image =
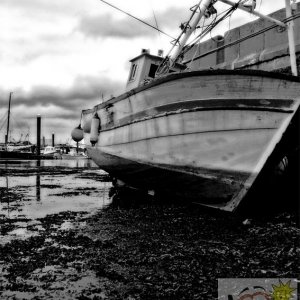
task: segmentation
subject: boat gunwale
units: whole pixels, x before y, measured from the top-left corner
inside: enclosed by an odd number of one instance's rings
[[[82,114],[87,114],[91,113],[125,99],[133,95],[143,91],[167,82],[179,79],[182,79],[190,77],[201,76],[227,75],[239,76],[240,75],[257,77],[261,77],[270,78],[289,81],[292,82],[296,82],[300,83],[300,78],[296,77],[297,76],[283,74],[276,72],[271,72],[259,70],[244,70],[216,69],[214,70],[206,70],[186,72],[171,73],[165,76],[155,79],[151,82],[147,84],[133,89],[123,93],[117,97],[113,97],[106,101],[97,105],[90,109],[82,110]]]
[[[253,107],[228,107],[218,106],[220,107],[205,108],[201,107],[199,108],[185,109],[179,112],[177,111],[173,111],[161,113],[158,114],[153,116],[142,117],[116,126],[103,126],[103,128],[99,131],[102,132],[112,130],[133,124],[138,123],[149,120],[150,119],[154,119],[166,116],[179,114],[182,113],[188,113],[200,111],[208,111],[227,110],[238,111],[236,110],[243,111],[266,111],[278,113],[293,113],[293,109],[271,108],[264,107],[260,108],[252,106]]]
[[[229,107],[227,104],[206,107],[200,106],[197,102],[209,101],[210,105],[214,101],[223,102],[229,99],[212,99],[206,100],[200,99],[196,100],[182,101],[170,104],[163,105],[149,108],[144,110],[120,119],[118,124],[106,124],[102,125],[100,132],[103,132],[112,130],[138,123],[152,119],[156,119],[162,117],[174,115],[182,113],[189,113],[201,111],[214,111],[221,110],[244,111],[258,111],[262,112],[265,111],[279,113],[294,113],[293,104],[295,103],[295,100],[289,99],[252,99],[247,99],[245,100],[256,101],[263,105],[259,106],[254,104],[241,106],[237,105],[235,107],[232,103]],[[171,107],[177,105],[184,102],[195,102],[196,105],[193,107],[180,109],[176,108],[168,111],[161,111],[154,115],[148,115],[147,111],[155,110],[159,108],[161,109],[165,107]],[[285,101],[291,105],[290,107],[285,107],[265,106],[260,102],[265,100],[272,102],[281,101]],[[245,99],[232,99],[231,102],[237,102]]]

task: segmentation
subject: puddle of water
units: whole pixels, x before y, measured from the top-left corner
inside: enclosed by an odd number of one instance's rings
[[[49,214],[57,213],[63,211],[91,211],[102,207],[109,203],[108,193],[111,186],[111,182],[100,182],[92,179],[78,178],[76,173],[62,176],[41,175],[40,174],[28,176],[12,176],[0,177],[0,188],[6,188],[7,192],[11,192],[19,196],[22,194],[21,199],[11,199],[8,201],[0,203],[0,207],[4,214],[8,218],[17,217],[21,215],[27,219],[34,219],[43,217]],[[99,175],[103,174],[103,170],[96,171]]]
[[[11,168],[16,167],[14,168],[27,167],[53,167],[51,166],[59,167],[80,168],[94,168],[98,169],[98,166],[90,159],[78,159],[70,160],[58,159],[56,160],[27,160],[29,161],[23,160],[0,160],[0,166],[8,166]]]
[[[110,203],[109,192],[112,183],[107,181],[106,173],[98,168],[86,169],[79,169],[86,168],[86,162],[92,163],[90,160],[80,160],[76,161],[66,160],[44,160],[38,167],[36,161],[23,161],[18,164],[16,162],[10,163],[6,162],[4,168],[17,170],[7,173],[10,175],[0,176],[0,215],[2,220],[7,226],[6,235],[18,238],[31,236],[42,230],[40,223],[36,220],[50,214],[57,214],[64,211],[79,212],[92,212],[102,208]],[[79,168],[78,173],[66,173],[66,168]],[[27,176],[23,171],[21,175],[17,171],[25,168],[30,171]],[[66,230],[72,225],[68,223],[63,223],[62,229]],[[49,166],[55,167],[55,174],[51,174],[51,169],[44,169]],[[34,168],[37,172],[30,172]],[[5,236],[0,236],[1,240]],[[78,166],[82,163],[81,167]]]
[[[0,188],[4,188],[4,196],[6,190],[7,199],[1,199],[0,206],[3,215],[8,218],[22,217],[28,219],[35,219],[43,217],[47,215],[64,211],[91,211],[102,207],[109,203],[108,193],[111,186],[111,182],[101,182],[98,178],[107,173],[97,168],[82,170],[77,173],[72,174],[56,173],[52,175],[48,173],[37,173],[33,175],[25,176],[14,175],[0,176]],[[23,161],[5,162],[5,168],[13,168],[20,169],[26,167],[26,169],[34,168],[38,167],[38,170],[43,170],[43,167],[58,167],[56,170],[60,167],[77,168],[85,168],[95,163],[88,159],[81,160],[46,160],[38,162],[36,161]],[[91,174],[93,176],[84,176]]]

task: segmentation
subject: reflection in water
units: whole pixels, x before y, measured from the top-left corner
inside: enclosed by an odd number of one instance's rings
[[[40,175],[41,174],[37,173],[36,178],[36,199],[39,203],[41,199],[40,190],[41,186],[40,185]]]
[[[41,189],[40,182],[40,174],[38,169],[36,176],[36,199],[39,203],[41,199],[40,194],[40,187]],[[37,161],[37,167],[40,167],[41,160],[37,160],[36,163]]]
[[[6,206],[8,217],[9,215],[9,203],[10,205],[9,197],[7,197],[6,200]],[[5,176],[6,180],[6,193],[8,196],[9,187],[8,176]]]
[[[111,184],[106,176],[106,173],[98,168],[93,168],[87,169],[82,166],[92,163],[88,159],[73,161],[69,160],[64,162],[62,167],[62,163],[60,160],[48,161],[27,161],[9,163],[5,163],[9,175],[0,176],[0,188],[5,193],[4,202],[1,196],[0,210],[5,212],[5,218],[19,218],[34,219],[43,217],[49,214],[58,213],[64,211],[86,211],[91,212],[108,204],[110,200],[108,195]],[[70,168],[76,168],[76,171],[70,172]],[[45,167],[46,166],[58,167],[54,169]]]
[[[49,214],[62,214],[67,216],[71,213],[82,212],[93,212],[106,206],[111,201],[108,195],[111,185],[108,175],[97,167],[91,160],[73,160],[17,161],[6,161],[0,160],[0,215],[1,219],[0,230],[0,245],[11,241],[15,239],[25,239],[39,234],[39,232],[44,230],[43,223],[37,219],[42,218]]]
[[[29,161],[21,160],[0,160],[0,166],[2,169],[2,166],[9,167],[41,167],[59,167],[80,168],[98,168],[98,166],[90,159],[83,158],[83,159],[66,160],[62,159],[54,160],[27,160]]]

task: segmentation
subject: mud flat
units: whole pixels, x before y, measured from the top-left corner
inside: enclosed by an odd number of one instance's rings
[[[24,203],[32,204],[29,190],[33,188],[16,184],[9,188],[1,186],[0,191],[1,202],[0,285],[0,299],[175,299],[217,299],[217,278],[297,278],[300,273],[300,230],[297,224],[298,212],[282,212],[258,218],[206,212],[199,206],[156,202],[155,200],[145,201],[129,194],[122,198],[117,198],[111,203],[108,198],[107,189],[91,189],[99,184],[102,188],[102,182],[108,184],[109,178],[93,169],[57,167],[39,167],[25,173],[19,168],[8,168],[0,176],[20,177],[41,174],[41,201],[46,203],[49,196],[69,199],[83,196],[82,201],[91,200],[94,196],[105,204],[97,206],[83,206],[72,210],[62,205],[61,211],[38,214],[24,213]],[[92,181],[92,186],[78,186],[73,191],[64,187],[59,192],[58,181],[44,182],[50,176]],[[12,209],[9,215],[5,209],[8,202],[16,209],[14,214]],[[105,202],[100,198],[106,197]],[[47,193],[43,194],[45,188]]]

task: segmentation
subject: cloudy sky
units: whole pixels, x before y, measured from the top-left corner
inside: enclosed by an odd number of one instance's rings
[[[102,98],[107,99],[112,95],[116,96],[124,89],[128,75],[129,65],[128,61],[139,54],[142,48],[150,49],[152,54],[156,54],[158,49],[164,49],[166,54],[170,47],[170,38],[144,25],[98,0],[0,0],[0,142],[3,142],[6,126],[4,122],[7,111],[9,92],[13,92],[11,121],[13,126],[12,135],[16,141],[29,132],[31,142],[36,142],[36,114],[42,114],[42,135],[49,139],[55,133],[57,142],[65,142],[70,139],[70,132],[79,122],[81,110],[92,107],[100,102]],[[174,37],[178,36],[180,23],[185,22],[190,14],[189,8],[197,4],[198,0],[106,0],[110,3],[155,26],[155,18],[160,29]],[[239,12],[232,16],[230,23],[224,22],[213,34],[218,34],[236,26],[256,19],[243,12]],[[285,0],[257,0],[257,6],[262,13],[269,13],[283,7]],[[229,7],[219,2],[216,6],[219,13]]]

